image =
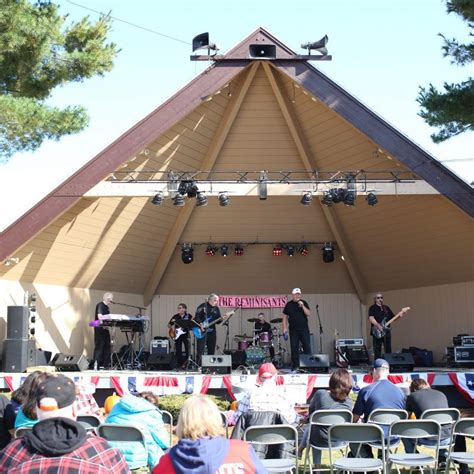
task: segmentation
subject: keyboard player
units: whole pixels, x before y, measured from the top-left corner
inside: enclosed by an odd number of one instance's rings
[[[97,367],[102,368],[109,367],[111,356],[111,342],[109,330],[99,326],[94,328],[94,347],[93,360],[91,363],[93,367],[97,361]],[[103,296],[103,300],[96,305],[95,312],[95,320],[99,320],[99,316],[102,316],[110,314],[110,306],[113,302],[113,294],[107,291]]]

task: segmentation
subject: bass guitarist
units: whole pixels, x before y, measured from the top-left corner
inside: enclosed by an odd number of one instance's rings
[[[189,329],[182,326],[181,322],[193,319],[192,315],[187,312],[187,305],[181,302],[178,306],[178,313],[172,316],[168,324],[169,332],[169,337],[175,341],[175,350],[177,361],[180,367],[186,362],[189,356],[190,346]],[[184,347],[184,355],[183,352],[183,345]]]
[[[195,320],[199,325],[200,331],[205,337],[196,337],[196,348],[197,346],[196,361],[200,367],[202,364],[202,357],[205,347],[207,347],[207,355],[215,355],[216,342],[217,338],[216,332],[217,330],[216,325],[228,319],[232,313],[228,313],[222,317],[218,306],[219,300],[219,296],[212,292],[208,297],[206,302],[199,305],[196,310],[195,316]]]
[[[374,304],[369,308],[368,317],[369,321],[371,324],[371,332],[373,340],[374,360],[382,357],[382,346],[383,344],[385,354],[392,352],[391,341],[391,334],[390,327],[385,325],[388,322],[393,322],[404,315],[410,308],[404,308],[395,316],[390,307],[383,304],[383,296],[381,293],[377,293],[374,298]]]

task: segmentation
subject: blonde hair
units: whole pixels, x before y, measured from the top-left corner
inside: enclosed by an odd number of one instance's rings
[[[176,429],[176,434],[179,439],[187,438],[185,439],[197,440],[204,437],[218,437],[224,434],[223,422],[218,408],[212,400],[204,395],[194,395],[185,401],[180,413]]]

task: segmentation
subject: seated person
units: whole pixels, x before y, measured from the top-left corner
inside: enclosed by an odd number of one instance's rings
[[[224,437],[224,429],[220,412],[214,402],[204,395],[195,395],[187,399],[182,408],[179,417],[176,432],[179,441],[168,453],[161,457],[160,462],[153,470],[153,474],[168,473],[186,474],[190,473],[197,474],[218,473],[263,474],[268,472],[263,466],[255,454],[252,447],[240,440],[230,440]]]
[[[134,425],[143,432],[148,453],[147,465],[152,468],[157,464],[165,449],[169,448],[169,435],[164,426],[161,412],[155,404],[149,401],[150,397],[154,397],[156,403],[156,397],[150,392],[143,392],[140,396],[126,395],[119,400],[113,407],[106,419],[106,424],[123,424]],[[136,442],[131,442],[129,446],[124,446],[122,442],[119,447],[131,469],[144,464],[143,456],[144,452],[137,448]]]
[[[92,384],[87,384],[81,380],[76,383],[76,397],[75,408],[76,416],[92,415],[98,418],[102,423],[104,418],[102,411],[98,405],[93,395],[96,387]]]
[[[354,403],[348,396],[352,389],[353,382],[351,374],[345,369],[339,368],[331,376],[329,382],[329,390],[318,390],[312,398],[309,407],[309,415],[318,410],[328,410],[345,409],[352,411]],[[311,433],[311,444],[323,447],[328,447],[328,428],[319,427],[313,426]],[[312,448],[312,454],[313,464],[317,465],[321,464],[321,450]],[[300,453],[306,447],[308,439],[310,425],[308,424],[305,429],[300,447]]]

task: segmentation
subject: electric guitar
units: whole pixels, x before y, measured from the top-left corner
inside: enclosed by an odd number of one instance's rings
[[[176,327],[178,328],[171,327],[169,330],[169,337],[175,341],[182,335],[186,333],[181,327]]]
[[[384,318],[380,324],[382,326],[382,330],[378,329],[375,325],[372,325],[371,331],[372,337],[373,335],[376,339],[380,339],[384,337],[386,333],[390,330],[390,325],[405,314],[407,312],[410,310],[410,307],[404,307],[404,308],[392,318],[388,321],[387,322],[387,318]]]
[[[226,320],[230,318],[235,313],[238,308],[237,306],[235,309],[229,312],[217,319],[209,323],[206,319],[206,321],[202,323],[203,327],[202,331],[201,328],[196,326],[192,328],[192,330],[194,334],[197,339],[202,339],[205,335],[208,329],[214,325],[224,320]]]

